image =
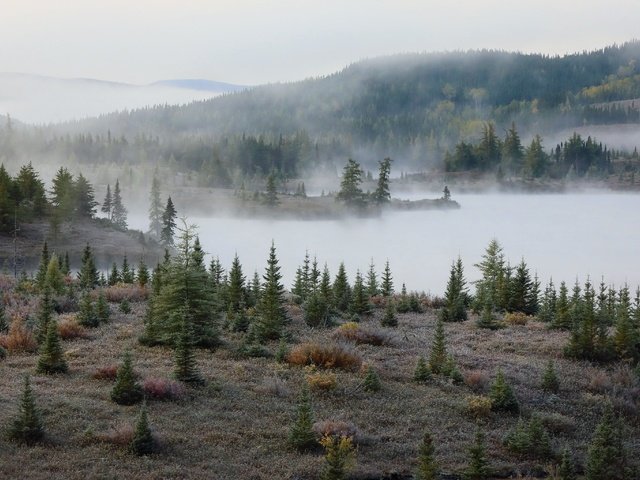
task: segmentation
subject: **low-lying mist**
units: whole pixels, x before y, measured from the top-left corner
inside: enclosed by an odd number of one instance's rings
[[[235,254],[239,254],[246,276],[251,277],[256,269],[262,276],[271,240],[275,242],[286,286],[290,288],[297,268],[301,263],[307,250],[322,265],[326,262],[333,277],[340,262],[344,260],[351,282],[357,269],[365,273],[373,257],[378,272],[382,271],[385,261],[389,259],[397,291],[405,281],[407,289],[443,294],[451,263],[459,254],[463,258],[468,282],[478,279],[478,272],[472,265],[479,261],[490,239],[497,238],[503,246],[506,256],[514,266],[524,257],[533,273],[537,273],[543,284],[552,276],[557,286],[562,279],[572,284],[577,276],[582,283],[588,275],[598,283],[603,275],[606,282],[620,285],[626,282],[633,288],[640,283],[640,258],[637,254],[637,246],[640,242],[640,228],[634,220],[640,208],[640,196],[631,194],[598,193],[537,195],[511,194],[453,195],[462,206],[460,210],[436,211],[388,212],[378,218],[316,221],[242,219],[222,216],[213,218],[190,216],[188,222],[198,224],[200,239],[207,253],[218,257],[228,269]],[[147,220],[144,214],[130,215],[130,224],[136,228],[147,229]]]

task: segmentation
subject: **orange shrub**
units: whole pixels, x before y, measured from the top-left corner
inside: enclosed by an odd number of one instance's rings
[[[376,346],[387,345],[391,343],[391,339],[388,333],[383,331],[365,327],[355,322],[348,322],[336,328],[333,334],[334,338],[353,342],[357,344],[368,344]]]
[[[107,287],[103,289],[103,291],[108,302],[115,303],[119,303],[126,299],[128,302],[138,302],[146,300],[148,298],[149,290],[145,287],[141,287],[136,284],[119,284]],[[98,293],[97,289],[93,294],[97,298]]]
[[[342,344],[323,344],[312,342],[308,342],[294,346],[287,357],[287,362],[296,365],[313,365],[324,368],[339,368],[347,370],[357,370],[362,362],[360,356],[351,348]]]
[[[11,324],[8,333],[0,336],[0,345],[10,352],[14,353],[19,352],[34,352],[39,348],[35,337],[32,331],[26,326],[23,317],[15,317]]]
[[[330,420],[319,421],[314,423],[312,429],[317,436],[322,437],[350,437],[356,443],[359,432],[357,428],[353,423],[345,421],[328,419]]]
[[[465,384],[475,391],[484,391],[489,383],[489,376],[483,372],[478,370],[471,371],[465,372],[464,376],[464,380]]]
[[[58,322],[58,332],[60,336],[63,340],[70,340],[78,338],[88,338],[89,336],[87,330],[82,326],[78,323],[75,315],[60,315]]]
[[[476,418],[485,418],[489,416],[491,412],[492,403],[491,399],[485,396],[479,395],[475,395],[467,397],[467,413],[472,416]]]
[[[97,436],[97,440],[123,448],[128,448],[132,441],[134,436],[134,428],[130,425],[119,425],[114,427],[106,432]]]
[[[92,374],[92,378],[99,380],[115,380],[117,375],[118,365],[109,365],[99,368]]]
[[[161,378],[147,378],[143,384],[143,389],[146,396],[153,399],[160,400],[174,400],[182,398],[186,394],[186,389],[182,383]]]
[[[509,325],[516,326],[522,326],[527,324],[531,317],[521,312],[514,312],[508,313],[504,316],[504,322]]]
[[[306,376],[306,380],[310,388],[316,390],[325,390],[327,391],[336,389],[337,383],[336,375],[332,373],[319,372],[315,372],[310,374]]]

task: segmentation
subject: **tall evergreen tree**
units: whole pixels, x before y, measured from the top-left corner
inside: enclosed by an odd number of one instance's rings
[[[186,317],[182,323],[182,327],[177,341],[175,347],[175,361],[174,376],[177,380],[194,385],[203,385],[204,381],[197,369],[193,347],[192,333],[190,323]]]
[[[367,274],[367,280],[366,289],[368,297],[373,297],[379,294],[379,287],[374,263],[372,258],[370,265],[369,270]]]
[[[373,195],[374,202],[379,205],[381,205],[389,203],[391,199],[389,188],[391,165],[392,160],[389,157],[379,162],[379,171],[377,185],[376,189]]]
[[[419,448],[418,464],[418,468],[415,476],[416,480],[438,480],[438,465],[435,459],[435,449],[432,437],[427,431],[424,435]]]
[[[277,195],[276,179],[275,175],[272,171],[267,177],[266,190],[264,198],[264,204],[270,207],[276,207],[280,202]]]
[[[36,282],[39,288],[44,288],[45,281],[46,277],[46,272],[49,264],[50,258],[47,241],[45,240],[43,244],[39,266],[36,275]]]
[[[136,278],[137,284],[144,288],[149,282],[149,272],[148,268],[145,263],[143,258],[141,257],[139,261],[138,266]]]
[[[24,386],[21,398],[20,398],[18,415],[9,428],[9,438],[14,441],[30,445],[39,441],[43,438],[45,433],[40,412],[36,406],[34,393],[31,388],[29,376],[27,374],[24,379]]]
[[[126,229],[127,227],[127,211],[123,203],[120,189],[119,180],[116,180],[113,194],[112,217],[112,221],[117,228]]]
[[[362,276],[359,269],[356,274],[351,296],[351,300],[349,306],[350,313],[358,315],[366,314],[370,314],[370,307]]]
[[[122,282],[126,284],[133,284],[135,277],[135,272],[130,268],[126,254],[123,256],[123,261],[121,273]]]
[[[294,448],[301,451],[305,451],[314,447],[317,443],[312,427],[314,421],[309,389],[305,384],[300,394],[296,411],[296,418],[289,432],[289,444]]]
[[[51,198],[51,202],[55,215],[59,216],[60,219],[70,219],[74,209],[74,200],[75,195],[73,177],[71,173],[64,167],[60,167],[56,173],[52,181]]]
[[[133,370],[131,353],[128,351],[124,353],[123,362],[117,371],[116,381],[110,395],[112,400],[116,403],[123,405],[132,405],[141,401],[143,397],[143,390],[137,382]]]
[[[390,270],[389,261],[387,260],[385,264],[385,268],[382,275],[381,292],[383,296],[388,297],[394,294],[393,286],[393,280],[392,275]]]
[[[284,290],[281,282],[282,276],[276,253],[276,249],[274,243],[272,243],[265,273],[263,277],[264,283],[260,300],[258,307],[257,331],[259,338],[263,340],[280,338],[283,327],[286,321],[286,312],[284,308]]]
[[[478,427],[476,431],[474,444],[469,447],[470,458],[468,468],[464,471],[463,478],[466,480],[484,480],[489,478],[490,470],[486,455],[486,448],[484,432]]]
[[[37,337],[38,343],[42,345],[45,342],[54,311],[54,308],[51,289],[45,287],[37,310]]]
[[[143,404],[134,429],[134,435],[130,447],[132,453],[141,456],[153,453],[154,447],[154,441],[151,430],[149,426],[147,408],[146,403]]]
[[[112,220],[113,200],[111,192],[110,184],[107,184],[107,188],[104,200],[101,207],[101,211],[106,215],[108,220]]]
[[[150,194],[149,219],[150,222],[149,227],[149,231],[155,238],[159,239],[161,235],[162,225],[163,209],[160,197],[160,183],[157,174],[154,174],[152,181]]]
[[[341,262],[336,276],[333,283],[333,290],[334,304],[337,309],[342,312],[346,312],[348,310],[351,300],[351,288],[349,284],[346,272],[346,269],[343,262]]]
[[[37,373],[51,374],[60,373],[66,373],[69,369],[63,353],[58,332],[57,323],[55,319],[51,319],[48,323],[46,338],[40,352],[40,356],[38,360],[36,369]]]
[[[524,155],[524,150],[514,122],[507,131],[502,147],[502,162],[504,170],[512,175],[521,172]]]
[[[623,441],[620,420],[615,417],[611,404],[607,403],[600,422],[597,426],[588,449],[585,473],[586,480],[625,480],[631,478],[627,454]]]
[[[80,218],[93,218],[95,215],[98,203],[95,199],[95,193],[93,187],[84,176],[80,172],[74,183],[74,191],[75,215]]]
[[[87,244],[83,251],[81,267],[80,271],[78,273],[78,278],[81,288],[87,289],[91,289],[98,285],[99,278],[91,248],[87,242]]]
[[[160,238],[163,245],[168,246],[172,246],[174,243],[174,235],[176,227],[176,222],[177,212],[171,199],[171,197],[168,197],[167,203],[164,211],[162,215],[162,228]]]
[[[443,322],[439,319],[436,323],[436,327],[431,350],[429,357],[429,363],[430,371],[436,374],[443,373],[445,365],[447,361],[447,356],[446,341]]]
[[[336,200],[343,201],[348,207],[361,207],[365,205],[365,197],[361,187],[363,171],[360,166],[360,164],[349,158],[344,168],[341,183],[341,188],[336,196]]]

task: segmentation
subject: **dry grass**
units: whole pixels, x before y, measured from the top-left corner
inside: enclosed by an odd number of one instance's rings
[[[331,419],[315,422],[313,426],[313,430],[319,438],[330,436],[331,437],[349,437],[356,443],[358,442],[359,432],[357,428],[353,423],[347,421]]]
[[[350,347],[344,344],[336,343],[325,343],[307,342],[294,346],[291,350],[286,359],[288,363],[301,366],[310,365],[329,369],[336,368],[352,371],[358,369],[362,362],[360,355]]]
[[[490,380],[489,376],[485,372],[476,370],[464,372],[464,383],[475,392],[484,392],[487,388],[489,384]]]
[[[136,284],[118,284],[113,286],[105,287],[103,291],[108,302],[115,303],[119,303],[126,299],[128,302],[140,302],[145,300],[148,298],[149,292],[146,287],[141,287]],[[94,295],[97,299],[98,291],[94,291]]]
[[[23,317],[15,317],[10,326],[8,333],[0,336],[0,346],[4,347],[9,353],[28,353],[38,351],[38,344],[32,330],[26,326]]]
[[[350,341],[359,344],[367,344],[377,346],[388,345],[392,345],[392,337],[387,331],[377,328],[367,327],[355,322],[348,322],[334,329],[333,336],[336,340]]]
[[[106,366],[100,367],[93,372],[92,378],[98,380],[108,380],[112,381],[116,379],[118,367],[118,365],[110,365]]]
[[[320,455],[299,454],[288,447],[286,438],[295,415],[298,394],[310,371],[264,358],[237,358],[234,353],[237,337],[225,336],[226,344],[214,352],[196,351],[196,362],[208,385],[200,389],[189,389],[180,402],[156,401],[148,403],[150,426],[162,439],[162,451],[141,460],[125,452],[140,407],[119,407],[108,398],[113,384],[90,379],[100,366],[111,372],[103,378],[114,378],[123,350],[132,350],[135,371],[144,379],[166,379],[173,369],[173,352],[165,347],[142,348],[136,340],[143,330],[144,302],[129,316],[115,311],[111,322],[92,330],[92,338],[63,341],[63,348],[75,352],[69,360],[70,374],[55,376],[33,376],[32,385],[49,439],[47,445],[28,449],[0,440],[0,460],[11,459],[3,463],[2,478],[54,479],[114,478],[159,479],[198,479],[203,478],[269,480],[276,478],[316,479],[324,460]],[[538,413],[553,435],[552,444],[558,448],[568,444],[581,465],[607,396],[586,391],[593,372],[604,372],[611,377],[612,389],[607,393],[629,404],[635,387],[626,370],[596,368],[588,363],[565,360],[561,354],[569,333],[549,331],[536,319],[523,326],[508,327],[498,331],[477,330],[472,318],[467,322],[445,325],[448,348],[462,371],[477,378],[465,385],[453,385],[439,379],[420,385],[411,382],[417,356],[426,355],[433,340],[436,314],[430,310],[423,314],[400,314],[396,345],[338,344],[338,350],[356,358],[354,368],[317,372],[335,374],[338,387],[310,395],[319,432],[354,432],[359,441],[354,478],[409,478],[416,466],[417,450],[425,430],[432,432],[443,477],[454,478],[465,467],[477,420],[466,413],[467,398],[480,390],[484,375],[493,378],[498,367],[503,369],[515,391],[525,414]],[[487,433],[489,460],[507,478],[525,478],[536,464],[514,456],[501,447],[502,438],[516,423],[517,417],[492,414],[480,420]],[[15,414],[24,373],[34,371],[38,355],[12,352],[0,366],[0,426],[9,423]],[[332,366],[345,355],[330,354],[335,345],[331,331],[307,328],[300,314],[291,313],[290,335],[298,341],[296,366],[316,363],[308,354],[321,351],[319,366],[324,358]],[[374,396],[362,391],[359,367],[363,363],[374,365],[386,387]],[[553,359],[563,387],[560,395],[548,395],[538,386],[549,359]],[[627,421],[629,439],[640,438],[640,423],[630,417]],[[383,312],[378,311],[361,326],[375,329]],[[12,299],[11,308],[32,308],[20,299]],[[638,442],[628,444],[638,459]],[[277,343],[264,346],[273,352]]]
[[[337,379],[336,375],[330,372],[314,372],[307,375],[306,378],[307,383],[312,390],[320,390],[327,391],[334,390],[337,386]]]
[[[89,338],[88,331],[78,323],[75,314],[71,315],[67,314],[65,315],[60,315],[58,319],[58,333],[63,340],[84,339]]]

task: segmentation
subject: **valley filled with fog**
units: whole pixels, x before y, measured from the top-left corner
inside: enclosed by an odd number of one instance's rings
[[[291,287],[297,266],[301,264],[306,251],[322,265],[326,261],[333,277],[341,261],[345,262],[350,279],[354,277],[357,268],[365,273],[373,257],[378,273],[383,269],[385,260],[389,260],[398,291],[404,281],[408,289],[443,295],[452,259],[460,255],[463,260],[469,281],[477,280],[479,273],[472,265],[479,261],[488,242],[496,237],[503,246],[507,257],[514,266],[524,257],[532,271],[537,271],[543,286],[552,276],[557,286],[562,279],[571,285],[577,276],[582,283],[589,274],[593,282],[599,283],[603,274],[607,283],[636,285],[640,283],[640,259],[637,254],[640,232],[635,219],[640,208],[640,196],[633,194],[594,192],[544,195],[488,193],[453,195],[462,207],[458,210],[434,211],[386,212],[379,218],[315,221],[247,219],[218,216],[211,218],[187,215],[188,222],[198,225],[201,243],[208,254],[219,257],[226,269],[230,266],[236,252],[240,256],[246,276],[251,277],[256,268],[262,276],[271,238],[275,241],[287,289]],[[130,215],[131,227],[144,230],[148,227],[147,214]],[[427,194],[396,195],[402,198],[437,197],[437,193]]]

